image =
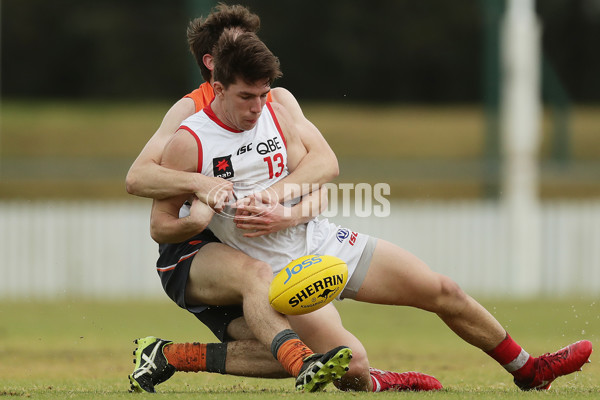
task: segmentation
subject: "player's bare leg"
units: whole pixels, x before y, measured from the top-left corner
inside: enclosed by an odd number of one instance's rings
[[[370,368],[370,363],[365,349],[360,341],[351,333],[344,328],[338,312],[331,303],[323,308],[308,314],[288,317],[292,326],[304,341],[317,351],[323,351],[334,346],[343,344],[349,346],[353,349],[353,358],[350,364],[350,369],[335,386],[342,390],[365,391],[421,391],[438,390],[442,388],[442,384],[432,376],[417,372],[407,372],[401,373]]]
[[[268,301],[268,293],[273,274],[270,266],[229,247],[218,243],[210,243],[203,247],[201,257],[194,257],[186,289],[186,303],[190,305],[221,305],[242,304],[245,321],[253,335],[265,348],[270,349],[273,355],[288,373],[296,378],[296,388],[300,390],[313,391],[321,390],[334,379],[333,376],[341,377],[346,371],[347,365],[352,355],[351,350],[345,347],[331,350],[322,355],[314,355],[311,349],[306,346],[292,330],[287,319],[271,307]]]
[[[592,350],[590,341],[583,341],[572,345],[551,356],[552,360],[559,360],[563,356],[564,360],[557,362],[555,367],[539,371],[540,362],[528,354],[511,338],[500,324],[487,310],[468,295],[454,282],[449,278],[434,272],[422,261],[410,253],[384,240],[378,240],[367,275],[357,295],[356,300],[380,304],[412,306],[436,313],[454,332],[464,340],[486,352],[514,376],[518,386],[524,389],[547,389],[551,381],[557,377],[579,370],[587,361]],[[538,378],[541,374],[549,379]]]
[[[259,350],[262,360],[266,360],[264,351],[269,349],[272,355],[289,375],[296,378],[296,389],[310,392],[323,390],[325,386],[346,373],[353,352],[347,346],[339,346],[322,354],[315,353],[301,341],[284,316],[273,309],[268,303],[268,289],[273,276],[270,266],[220,243],[210,243],[202,247],[192,262],[187,283],[185,297],[186,305],[210,305],[221,306],[242,304],[246,324],[256,340],[236,344]],[[177,343],[151,337],[136,340],[139,347],[134,351],[136,368],[129,377],[133,391],[155,392],[154,386],[169,378],[176,370],[189,371],[208,371],[206,363],[210,356],[218,368],[212,372],[226,372],[225,344]],[[249,373],[251,366],[244,362],[248,359],[235,359],[230,371],[252,376],[263,376],[271,374],[255,369]],[[273,373],[280,377],[281,371],[277,369]],[[273,363],[267,363],[266,367],[272,369]]]
[[[412,306],[436,313],[456,333],[467,342],[486,351],[495,347],[505,336],[505,330],[490,313],[464,292],[460,288],[457,284],[450,279],[433,271],[422,261],[410,253],[384,240],[378,240],[376,248],[366,277],[357,295],[356,300],[373,303],[382,304]]]
[[[261,262],[227,246],[217,243],[209,243],[201,249],[202,257],[195,257],[190,270],[188,283],[186,289],[186,303],[190,305],[197,305],[208,304],[217,306],[239,304],[243,305],[245,320],[256,339],[268,348],[276,335],[283,330],[290,329],[289,324],[284,316],[272,309],[268,302],[268,291],[270,282],[272,278],[272,270],[268,264]]]
[[[269,378],[287,378],[291,376],[273,356],[267,348],[254,338],[253,334],[246,323],[245,318],[241,317],[234,320],[230,323],[227,329],[228,336],[235,339],[227,343],[226,368],[226,373],[241,376]]]
[[[146,337],[135,341],[138,347],[134,352],[135,370],[129,377],[132,391],[143,392],[155,392],[155,386],[169,379],[176,371],[193,372],[214,372],[238,376],[266,378],[289,378],[290,375],[265,347],[256,340],[236,340],[225,343],[178,343],[153,337]]]
[[[227,343],[227,353],[225,367],[225,373],[229,375],[264,378],[287,378],[291,377],[290,375],[264,346],[256,340],[236,340]]]
[[[366,391],[372,391],[372,385],[369,372],[369,362],[365,348],[360,341],[343,327],[341,319],[335,307],[331,303],[320,309],[304,315],[287,316],[291,326],[308,346],[316,352],[324,352],[333,347],[341,345],[345,345],[351,348],[353,352],[353,357],[350,363],[350,369],[336,386],[343,390]]]

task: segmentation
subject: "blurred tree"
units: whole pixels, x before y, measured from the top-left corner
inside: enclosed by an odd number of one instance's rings
[[[464,0],[459,4],[445,0],[373,0],[369,1],[343,0],[238,0],[261,16],[262,26],[260,36],[281,60],[284,76],[278,84],[290,88],[299,98],[353,101],[440,102],[478,102],[483,99],[482,60],[484,26],[481,0]],[[176,97],[193,88],[185,33],[187,22],[214,0],[54,0],[2,0],[2,96],[22,96],[119,98]],[[538,0],[537,5],[544,29],[543,43],[547,56],[573,100],[600,101],[600,80],[595,76],[600,67],[600,55],[596,50],[596,39],[600,34],[600,0]]]
[[[259,14],[262,20],[261,36],[282,61],[284,76],[280,84],[290,88],[299,96],[305,98],[323,97],[336,100],[403,101],[473,101],[479,98],[479,36],[480,26],[478,4],[475,0],[461,1],[461,8],[445,0],[407,1],[373,0],[368,2],[340,0],[320,1],[314,0],[274,2],[257,1],[243,1]]]
[[[186,86],[185,66],[187,61],[187,44],[185,38],[186,19],[183,8],[176,2],[159,1],[113,0],[94,1],[90,0],[57,0],[50,2],[42,0],[4,0],[2,18],[2,95],[15,96],[73,97],[121,97],[136,98],[180,95]]]
[[[600,79],[597,72],[600,68],[600,53],[598,49],[598,38],[600,38],[600,0],[544,0],[537,3],[538,12],[542,21],[543,35],[543,50],[549,63],[556,71],[558,77],[569,94],[571,98],[581,102],[600,102]]]

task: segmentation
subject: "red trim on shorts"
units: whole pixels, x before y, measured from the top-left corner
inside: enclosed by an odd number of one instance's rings
[[[166,267],[157,267],[157,271],[163,272],[170,271],[176,268],[178,264],[179,263],[192,257],[198,253],[199,249],[181,257],[180,258],[177,263]]]
[[[201,142],[199,138],[194,131],[190,128],[184,125],[183,125],[178,129],[182,129],[188,131],[193,137],[196,141],[198,150],[198,159],[197,172],[201,173],[202,172],[203,160],[203,151]]]

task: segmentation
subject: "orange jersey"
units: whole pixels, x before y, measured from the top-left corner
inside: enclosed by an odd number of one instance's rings
[[[198,86],[200,87],[183,97],[186,98],[190,98],[194,101],[195,105],[195,112],[197,113],[211,103],[214,98],[214,92],[212,87],[209,83],[205,82]],[[271,92],[269,92],[267,96],[267,102],[271,102],[272,100]]]

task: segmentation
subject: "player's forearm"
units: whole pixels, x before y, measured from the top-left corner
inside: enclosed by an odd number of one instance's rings
[[[300,162],[294,171],[287,176],[270,187],[276,194],[278,198],[284,201],[310,193],[324,184],[330,182],[339,175],[339,168],[337,160],[333,152],[325,154],[314,152],[309,152]]]
[[[151,235],[152,239],[158,243],[178,243],[190,238],[204,230],[208,224],[199,223],[189,216],[181,218],[166,214],[161,214],[152,216],[150,227]]]
[[[155,164],[151,164],[140,167],[132,166],[127,175],[126,180],[126,187],[129,194],[148,198],[161,199],[196,192],[201,186],[199,174],[191,172],[179,171],[171,169]]]
[[[307,222],[311,220],[315,217],[324,212],[327,207],[328,203],[327,190],[323,187],[305,196],[304,196],[302,200],[292,208],[293,226]]]

